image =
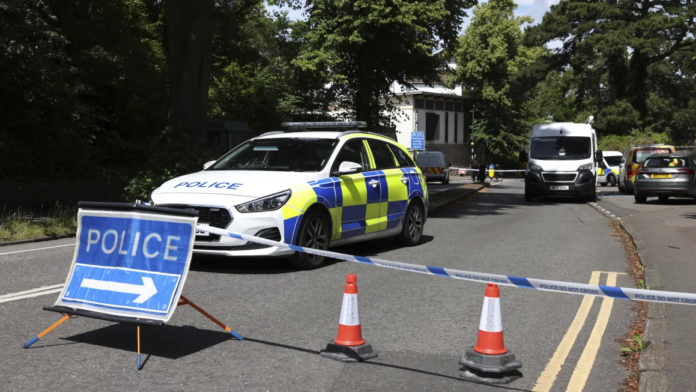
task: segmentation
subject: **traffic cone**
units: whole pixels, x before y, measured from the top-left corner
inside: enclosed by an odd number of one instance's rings
[[[329,358],[344,362],[359,362],[376,357],[378,356],[370,344],[366,344],[362,336],[359,314],[357,280],[356,274],[348,274],[346,280],[338,331],[337,337],[331,342],[329,342],[325,349],[320,352],[320,355]]]
[[[459,371],[460,377],[474,381],[492,384],[503,384],[508,383],[522,376],[518,370],[522,365],[515,357],[513,353],[505,347],[504,343],[500,302],[500,295],[498,286],[494,284],[488,284],[485,294],[479,329],[477,344],[471,348],[467,348],[460,358],[459,363],[464,366]]]

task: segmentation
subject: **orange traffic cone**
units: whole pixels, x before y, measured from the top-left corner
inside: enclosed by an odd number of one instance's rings
[[[377,357],[377,353],[372,348],[370,344],[366,344],[362,336],[359,312],[358,300],[357,277],[353,274],[349,274],[346,279],[346,283],[344,293],[337,337],[331,342],[327,346],[320,354],[325,357],[345,362],[356,362]]]
[[[459,373],[461,377],[474,381],[492,384],[501,384],[508,383],[522,376],[518,370],[522,365],[506,347],[504,343],[500,302],[500,295],[498,286],[494,284],[488,284],[485,294],[479,329],[477,344],[472,348],[467,348],[459,361],[463,366]]]

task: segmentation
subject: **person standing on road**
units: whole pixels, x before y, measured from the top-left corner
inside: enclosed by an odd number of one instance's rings
[[[477,182],[477,177],[478,161],[477,162],[475,155],[472,159],[471,164],[471,172],[472,182]]]
[[[479,170],[478,176],[481,183],[485,183],[485,174],[486,166],[487,166],[485,161],[481,161],[479,164],[478,168]]]

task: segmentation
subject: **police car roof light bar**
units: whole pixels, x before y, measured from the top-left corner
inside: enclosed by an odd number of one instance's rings
[[[363,121],[348,121],[338,122],[332,121],[334,122],[287,122],[281,123],[282,127],[293,128],[340,128],[353,127],[364,128],[368,125]]]

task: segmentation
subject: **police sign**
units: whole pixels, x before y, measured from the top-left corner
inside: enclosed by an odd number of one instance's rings
[[[104,209],[80,209],[78,213],[78,225],[76,250],[65,286],[55,305],[116,316],[155,320],[167,322],[175,309],[189,269],[195,233],[197,218],[178,211],[165,213],[167,209],[140,207],[132,211],[116,211]]]

